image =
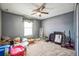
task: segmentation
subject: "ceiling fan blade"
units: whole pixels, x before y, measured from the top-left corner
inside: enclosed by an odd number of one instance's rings
[[[40,12],[39,8],[40,9],[39,7],[38,9],[34,9],[32,12],[36,11],[34,12]]]
[[[40,12],[44,14],[48,14],[48,12]]]
[[[46,3],[44,3],[36,9],[32,10],[38,12],[43,11],[44,8],[45,10],[45,7]]]
[[[43,3],[40,7],[40,9],[38,10],[43,11],[44,8],[45,10],[45,5],[47,4]]]
[[[40,6],[45,6],[47,4],[45,3],[44,3]]]

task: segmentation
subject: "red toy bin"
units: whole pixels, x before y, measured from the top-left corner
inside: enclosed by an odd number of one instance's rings
[[[19,46],[21,45],[17,46],[14,46],[10,48],[10,56],[25,56],[26,48],[23,46]]]

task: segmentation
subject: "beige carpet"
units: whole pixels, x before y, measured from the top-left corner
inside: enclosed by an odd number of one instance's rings
[[[39,42],[35,42],[34,44],[28,46],[27,49],[27,55],[30,56],[74,56],[75,52],[75,51],[70,49],[64,48],[61,47],[61,46],[54,43],[42,41],[37,41]]]

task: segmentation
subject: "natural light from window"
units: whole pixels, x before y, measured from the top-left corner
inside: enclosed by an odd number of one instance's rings
[[[26,22],[25,20],[24,25],[24,36],[31,35],[32,35],[32,22]]]

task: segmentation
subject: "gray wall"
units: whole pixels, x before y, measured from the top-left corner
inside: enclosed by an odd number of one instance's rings
[[[35,37],[39,37],[39,31],[40,25],[40,21],[36,20],[34,20],[33,23],[33,36]]]
[[[44,34],[45,36],[49,36],[49,34],[54,32],[55,31],[59,31],[64,32],[65,31],[67,36],[70,34],[68,34],[70,29],[71,33],[72,40],[73,38],[73,21],[74,17],[73,19],[74,15],[73,12],[69,12],[71,13],[68,13],[57,16],[44,20],[43,19],[42,25],[44,30]]]
[[[7,36],[13,37],[18,36],[24,36],[24,24],[23,17],[12,14],[7,13],[3,12],[2,15],[2,28],[3,32],[2,30],[2,35]],[[26,20],[34,22],[33,23],[33,35],[34,37],[38,37],[39,35],[39,33],[40,21],[36,20],[30,20],[26,19]]]
[[[7,36],[13,37],[18,36],[23,36],[24,35],[23,31],[24,33],[24,28],[23,30],[24,26],[24,25],[22,21],[22,17],[20,16],[15,15],[3,12],[2,15],[2,35]]]
[[[1,37],[1,9],[0,11],[0,39]]]

